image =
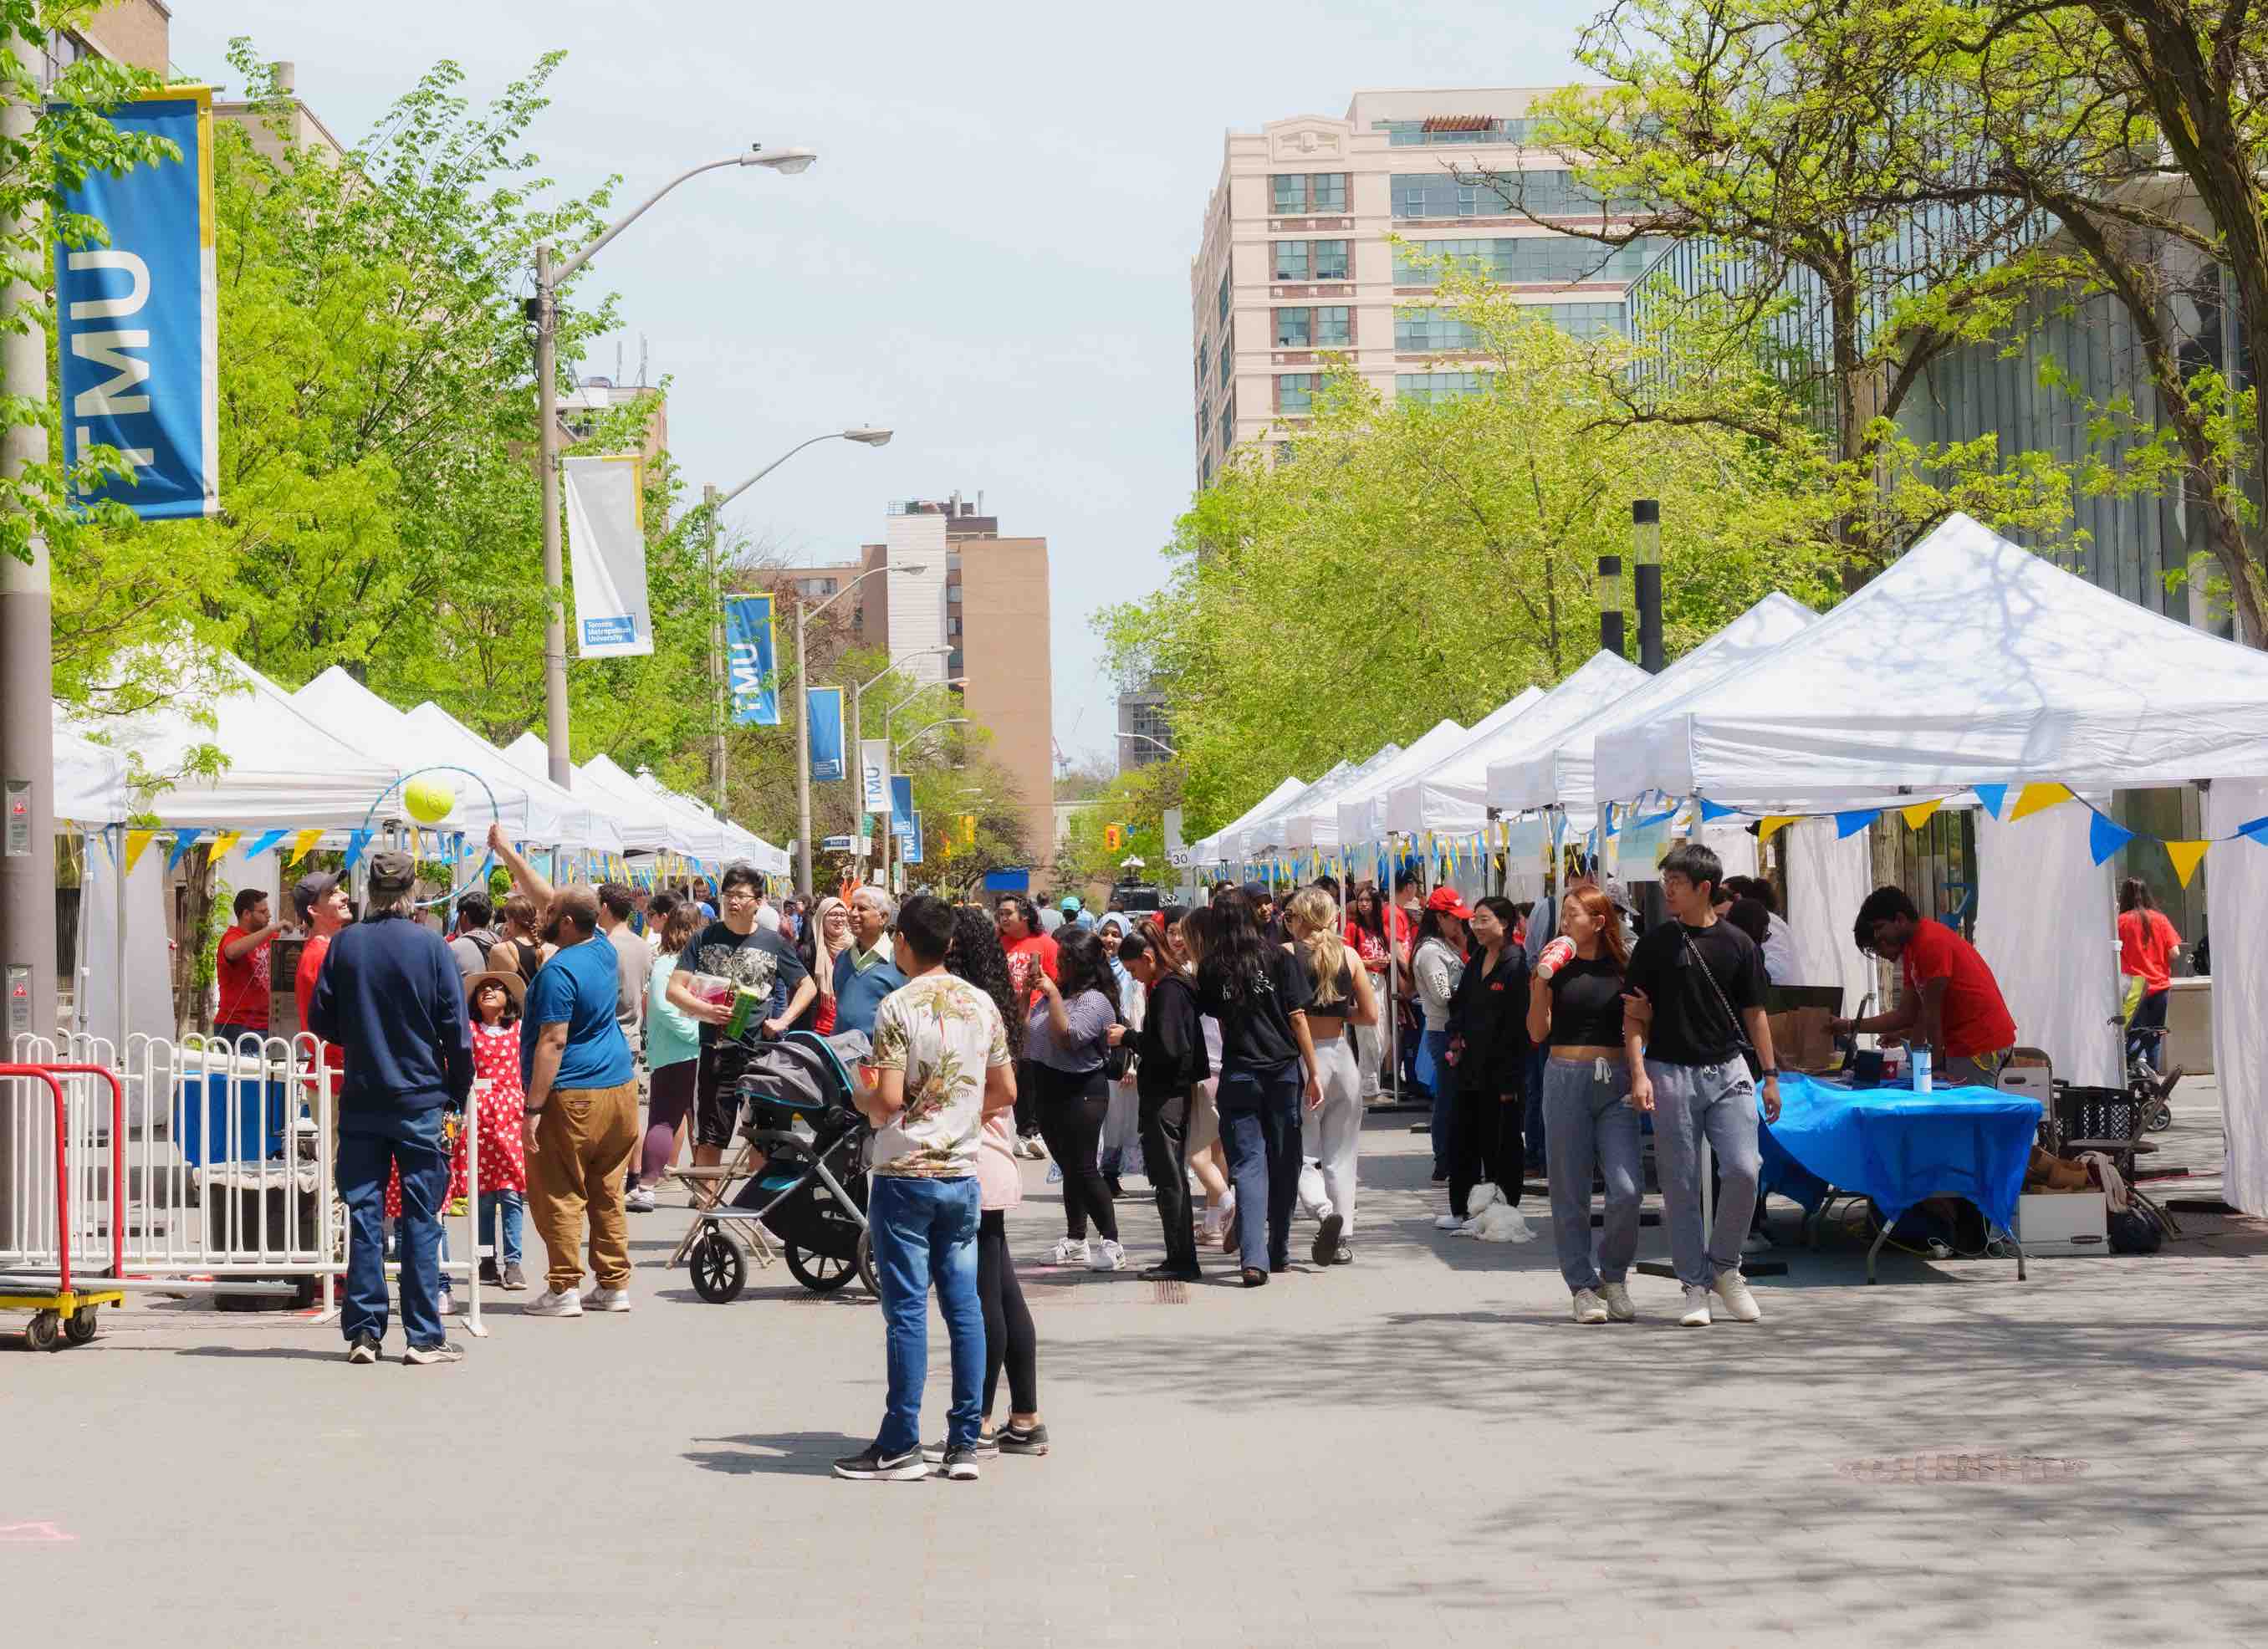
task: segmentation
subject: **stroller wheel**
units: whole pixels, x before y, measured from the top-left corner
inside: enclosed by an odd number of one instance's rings
[[[2172,1125],[2173,1116],[2169,1105],[2161,1099],[2152,1102],[2146,1114],[2146,1127],[2147,1131],[2154,1133],[2167,1131]]]
[[[697,1239],[688,1254],[688,1263],[694,1290],[706,1303],[727,1304],[738,1297],[744,1286],[747,1271],[747,1259],[735,1241],[720,1231],[711,1230]]]
[[[855,1259],[826,1255],[792,1243],[784,1247],[784,1255],[790,1271],[806,1289],[817,1293],[831,1293],[846,1286],[858,1268]]]
[[[871,1295],[879,1299],[880,1296],[879,1282],[873,1256],[870,1232],[862,1232],[859,1240],[857,1256],[857,1263],[860,1279]]]

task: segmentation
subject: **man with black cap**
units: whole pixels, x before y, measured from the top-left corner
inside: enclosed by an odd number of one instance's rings
[[[445,1339],[439,1308],[438,1254],[452,1163],[441,1118],[445,1108],[463,1108],[474,1078],[470,1030],[461,977],[446,941],[414,919],[415,864],[409,853],[388,848],[370,857],[368,910],[364,921],[336,934],[322,960],[306,1017],[314,1033],[347,1051],[346,1070],[337,1112],[337,1183],[350,1221],[350,1239],[342,1327],[352,1364],[376,1362],[388,1321],[382,1214],[390,1171],[398,1169],[401,1182],[400,1270],[406,1364],[460,1361],[462,1348]]]

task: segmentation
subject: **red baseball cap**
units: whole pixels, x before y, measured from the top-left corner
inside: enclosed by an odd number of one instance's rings
[[[1469,919],[1473,914],[1472,910],[1463,903],[1454,888],[1445,886],[1435,888],[1425,902],[1425,909],[1433,912],[1450,915],[1462,919]]]

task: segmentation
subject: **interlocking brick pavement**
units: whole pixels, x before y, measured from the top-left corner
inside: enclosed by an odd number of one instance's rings
[[[460,1366],[347,1368],[334,1329],[158,1307],[114,1314],[93,1347],[40,1357],[0,1343],[0,1528],[41,1528],[38,1541],[0,1538],[0,1575],[27,1644],[542,1645],[765,1644],[1325,1645],[2268,1643],[2261,1225],[2199,1217],[2159,1257],[2039,1260],[2021,1286],[2008,1264],[1886,1259],[1870,1289],[1856,1248],[1792,1255],[1790,1276],[1757,1284],[1764,1324],[1676,1329],[1671,1283],[1637,1278],[1638,1325],[1575,1327],[1548,1245],[1492,1246],[1434,1233],[1421,1142],[1384,1116],[1366,1134],[1357,1264],[1316,1273],[1296,1241],[1294,1272],[1248,1292],[1227,1261],[1173,1306],[1135,1276],[1055,1272],[1036,1265],[1061,1226],[1039,1164],[1012,1227],[1042,1336],[1041,1393],[1056,1452],[989,1463],[980,1483],[847,1484],[828,1465],[872,1436],[883,1389],[878,1314],[858,1291],[802,1308],[784,1266],[757,1273],[736,1304],[705,1306],[666,1260],[682,1211],[637,1218],[637,1308],[630,1315],[524,1321],[508,1295]],[[1853,1462],[1993,1454],[2086,1462],[2051,1481],[1893,1482]],[[1134,1200],[1118,1208],[1135,1263],[1157,1257],[1154,1216]],[[944,1334],[935,1325],[926,1433],[942,1431]]]

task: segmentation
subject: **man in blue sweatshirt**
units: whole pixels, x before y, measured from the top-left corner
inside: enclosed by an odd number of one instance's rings
[[[474,1076],[468,1016],[461,975],[445,940],[413,920],[414,861],[407,852],[385,849],[371,856],[367,917],[333,939],[310,1001],[307,1023],[316,1034],[344,1049],[345,1065],[337,1112],[337,1185],[349,1213],[350,1241],[342,1324],[350,1364],[377,1362],[388,1320],[382,1215],[390,1168],[399,1167],[401,1188],[400,1278],[407,1364],[460,1361],[463,1349],[446,1340],[438,1305],[438,1251],[451,1170],[441,1117],[445,1107],[465,1105]]]

